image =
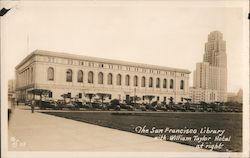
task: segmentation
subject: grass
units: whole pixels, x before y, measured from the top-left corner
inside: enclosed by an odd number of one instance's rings
[[[43,112],[52,115],[79,121],[93,124],[105,127],[136,133],[135,128],[138,126],[145,126],[150,129],[153,127],[165,129],[166,127],[179,129],[181,128],[185,128],[200,129],[205,127],[209,127],[211,129],[225,129],[225,136],[231,136],[231,140],[228,142],[224,142],[222,149],[218,149],[215,151],[220,151],[227,152],[225,151],[238,152],[242,151],[242,113],[181,113],[144,113],[142,112],[138,113],[130,112],[126,113],[122,112]],[[193,146],[198,144],[194,141],[174,141],[176,142]],[[147,134],[143,134],[148,136],[153,137],[159,136],[159,134],[153,133],[149,133]],[[216,142],[210,141],[206,141],[205,144],[212,144]],[[169,140],[169,134],[167,134],[165,139]],[[209,134],[206,136],[215,136]],[[201,133],[199,136],[203,136]],[[184,136],[190,136],[189,134]]]

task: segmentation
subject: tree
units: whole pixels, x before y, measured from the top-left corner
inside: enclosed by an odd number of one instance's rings
[[[144,97],[144,99],[149,100],[149,104],[151,104],[151,101],[156,97],[152,95],[146,95],[142,97]]]
[[[104,93],[97,93],[96,95],[98,96],[101,101],[101,102],[103,106],[103,103],[105,99],[110,97],[111,95],[112,94]]]
[[[46,89],[33,89],[29,91],[28,92],[28,93],[33,94],[33,98],[34,100],[36,95],[40,96],[40,102],[41,104],[42,97],[45,96],[47,96],[50,92],[51,94],[51,91]]]
[[[68,98],[68,94],[62,94],[61,96],[64,100],[64,102],[66,102],[66,98]]]
[[[46,89],[33,89],[27,92],[34,95],[32,96],[35,97],[35,95],[39,95],[40,96],[40,100],[41,100],[43,96],[47,96],[50,92],[51,94],[51,91]]]
[[[86,92],[85,97],[89,98],[90,103],[91,105],[91,102],[92,98],[96,95],[92,93],[87,93]]]

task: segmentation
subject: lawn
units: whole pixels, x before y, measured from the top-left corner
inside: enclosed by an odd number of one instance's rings
[[[213,149],[216,151],[221,151],[242,152],[242,113],[189,113],[185,112],[165,113],[160,113],[156,112],[150,113],[138,112],[140,113],[130,112],[44,112],[44,113],[74,120],[93,124],[101,126],[130,132],[138,134],[135,129],[136,127],[141,126],[141,127],[146,126],[146,128],[151,129],[154,127],[158,129],[166,129],[166,127],[173,129],[197,129],[199,132],[202,127],[203,129],[208,128],[218,130],[222,129],[225,130],[224,136],[227,137],[231,136],[230,141],[223,141],[223,147],[219,149]],[[161,134],[156,132],[150,133],[139,133],[141,134],[153,137],[165,136],[164,140],[170,141],[170,137],[172,134],[167,133]],[[209,145],[217,143],[213,140],[215,135],[211,134],[205,134],[199,133],[195,135],[202,136],[211,136],[212,140],[204,141],[205,145]],[[192,140],[175,140],[175,142],[195,146],[200,143]],[[186,137],[190,137],[195,136],[191,134],[181,134]]]

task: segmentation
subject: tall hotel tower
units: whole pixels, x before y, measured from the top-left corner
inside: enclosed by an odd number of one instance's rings
[[[194,102],[206,101],[207,102],[214,102],[216,101],[225,102],[227,98],[227,62],[226,47],[226,43],[223,39],[223,36],[221,32],[217,31],[212,31],[208,36],[208,40],[205,44],[205,52],[203,56],[203,62],[199,63],[196,64],[196,69],[194,72],[194,87],[190,89],[190,94],[193,99]]]

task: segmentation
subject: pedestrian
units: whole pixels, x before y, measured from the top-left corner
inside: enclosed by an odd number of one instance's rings
[[[36,101],[32,100],[31,105],[31,112],[34,113],[34,110],[35,102]]]

